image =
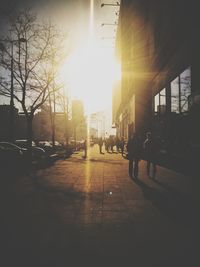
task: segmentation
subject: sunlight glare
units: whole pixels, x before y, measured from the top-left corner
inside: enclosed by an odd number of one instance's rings
[[[120,66],[116,62],[114,58],[114,54],[111,49],[99,47],[97,44],[91,43],[86,46],[81,48],[73,53],[68,59],[65,66],[63,73],[65,75],[68,82],[71,93],[72,98],[76,98],[81,99],[84,103],[88,111],[92,111],[95,107],[98,108],[100,107],[100,102],[105,102],[111,107],[111,102],[112,86],[115,81],[120,79]]]
[[[114,48],[106,48],[101,46],[101,40],[95,39],[94,28],[94,0],[90,0],[90,13],[89,28],[88,37],[80,43],[80,46],[75,48],[74,50],[67,59],[62,69],[61,75],[64,79],[64,83],[66,84],[69,91],[71,99],[78,99],[83,101],[84,107],[87,114],[108,108],[112,109],[111,108],[112,102],[112,88],[115,81],[120,80],[120,76],[121,72],[120,65],[116,62],[114,54]]]

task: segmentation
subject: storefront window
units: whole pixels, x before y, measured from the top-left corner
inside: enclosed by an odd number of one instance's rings
[[[191,93],[191,71],[190,67],[183,72],[174,80],[171,83],[171,112],[182,113],[188,111],[188,97]]]
[[[161,91],[160,92],[160,105],[166,105],[166,89],[165,88]]]
[[[158,112],[159,100],[159,94],[157,94],[154,98],[154,112]]]
[[[188,111],[188,97],[191,93],[191,69],[189,68],[183,72],[181,73],[180,78],[180,104],[181,112],[185,112]]]
[[[179,113],[180,112],[179,109],[179,77],[176,78],[176,79],[171,82],[171,112]]]
[[[160,112],[158,113],[162,112],[161,113],[165,112],[166,106],[166,90],[165,88],[161,90],[160,93],[157,94],[154,98],[154,112]]]

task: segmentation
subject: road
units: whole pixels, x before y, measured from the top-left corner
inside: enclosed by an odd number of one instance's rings
[[[99,154],[97,144],[88,153],[88,159],[83,158],[83,152],[78,152],[67,159],[58,160],[51,166],[25,175],[8,177],[4,176],[1,180],[1,229],[0,227],[2,253],[0,266],[53,266],[57,267],[68,266],[181,266],[199,266],[199,259],[198,255],[199,251],[199,193],[200,189],[198,179],[188,177],[158,166],[156,180],[148,179],[145,170],[145,161],[140,161],[138,182],[128,177],[128,161],[122,158],[120,154],[114,153]]]

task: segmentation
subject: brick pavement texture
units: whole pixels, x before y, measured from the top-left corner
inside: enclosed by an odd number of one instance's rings
[[[47,168],[36,171],[28,175],[1,177],[1,253],[0,266],[4,267],[9,266],[51,266],[59,267],[66,266],[153,266],[199,266],[199,203],[199,180],[192,177],[187,177],[164,168],[158,166],[155,180],[147,178],[145,162],[140,160],[139,167],[139,175],[138,180],[131,179],[128,175],[128,162],[117,153],[98,154],[98,147],[95,146],[89,150],[87,160],[83,156],[83,152],[79,152],[64,160],[59,160]]]

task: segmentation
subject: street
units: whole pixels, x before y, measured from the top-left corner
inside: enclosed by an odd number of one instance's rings
[[[99,154],[97,144],[88,151],[88,159],[83,158],[84,152],[77,152],[69,158],[56,161],[53,165],[26,175],[5,177],[1,177],[1,254],[2,252],[0,267],[13,266],[96,266],[198,266],[199,238],[199,181],[193,177],[188,177],[158,166],[156,180],[147,178],[144,160],[139,162],[139,177],[137,182],[128,176],[128,162],[120,154],[112,153]]]

